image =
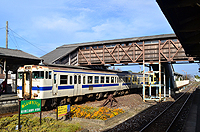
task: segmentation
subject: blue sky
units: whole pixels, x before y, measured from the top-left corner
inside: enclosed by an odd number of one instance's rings
[[[5,48],[5,31],[6,21],[8,21],[10,30],[9,33],[9,48],[15,49],[19,49],[39,57],[47,53],[64,44],[70,44],[103,40],[107,40],[125,38],[146,36],[173,33],[173,31],[160,9],[155,0],[103,0],[99,1],[95,0],[45,0],[36,0],[32,1],[22,0],[0,0],[0,40],[1,41],[0,46]],[[188,65],[176,66],[178,71],[184,73],[180,68],[192,74],[196,74],[198,67],[197,63],[193,65]],[[137,66],[127,68],[135,70]],[[25,38],[28,41],[24,41]],[[126,67],[121,69],[127,69]]]

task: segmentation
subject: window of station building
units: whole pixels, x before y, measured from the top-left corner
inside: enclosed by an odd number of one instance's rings
[[[93,46],[93,49],[97,49],[99,47],[97,46]]]
[[[70,84],[73,84],[73,78],[74,77],[70,76]]]
[[[81,75],[79,75],[78,78],[78,84],[81,84]]]
[[[135,42],[138,44],[143,44],[143,41],[139,41],[141,42]]]
[[[101,76],[101,83],[104,83],[104,78],[105,80],[104,76]]]
[[[109,78],[111,77],[106,77],[106,83],[109,83]]]
[[[60,75],[60,84],[68,84],[68,75]]]
[[[179,40],[177,39],[172,39],[172,41],[177,42]]]
[[[111,83],[114,83],[114,77],[111,77]]]
[[[88,76],[88,84],[91,84],[93,81],[93,76]]]
[[[99,83],[99,76],[95,76],[95,83]]]
[[[168,40],[160,40],[162,44],[163,43],[164,43]]]
[[[98,48],[103,48],[102,44],[101,46],[98,46]]]
[[[32,78],[39,79],[44,79],[44,71],[33,71],[32,74]]]
[[[83,78],[83,84],[85,84],[86,80],[85,82],[86,77],[84,75]]]

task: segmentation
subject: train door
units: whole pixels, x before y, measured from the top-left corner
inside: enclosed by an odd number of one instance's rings
[[[22,96],[25,98],[31,98],[32,88],[32,76],[31,72],[27,71],[29,72],[25,72],[23,73],[22,86]]]
[[[52,91],[53,95],[57,95],[58,93],[58,75],[59,74],[55,73],[53,75],[53,84]]]
[[[82,78],[81,74],[74,74],[74,95],[81,95],[82,91]]]

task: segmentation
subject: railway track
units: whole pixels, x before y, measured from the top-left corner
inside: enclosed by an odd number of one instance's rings
[[[199,86],[197,85],[199,84],[195,83],[180,96],[177,98],[175,102],[174,102],[169,106],[162,112],[152,120],[145,126],[139,131],[142,132],[147,132],[151,131],[152,132],[177,131],[181,131],[181,129],[183,128],[184,120],[183,122],[183,117],[186,118],[185,113],[186,115],[189,110],[189,108],[187,104],[189,104],[188,101],[189,101],[192,94],[196,89]],[[180,123],[181,121],[182,119],[182,123]],[[179,120],[177,119],[181,119]]]

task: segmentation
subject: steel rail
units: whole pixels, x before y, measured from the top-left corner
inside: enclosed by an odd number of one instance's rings
[[[176,104],[177,101],[179,101],[179,99],[183,97],[187,92],[193,88],[192,86],[191,88],[190,88],[180,96],[170,105],[157,116],[150,122],[144,127],[138,132],[140,132],[144,131],[146,129],[157,119],[170,108],[175,104]],[[196,89],[196,86],[195,87]]]
[[[172,126],[175,121],[181,112],[183,108],[184,106],[185,108],[185,105],[188,101],[193,93],[192,93],[190,93],[186,100],[178,112],[169,126],[166,131],[166,132],[170,131],[169,130]],[[193,91],[194,93],[194,91],[197,87],[193,89]]]

